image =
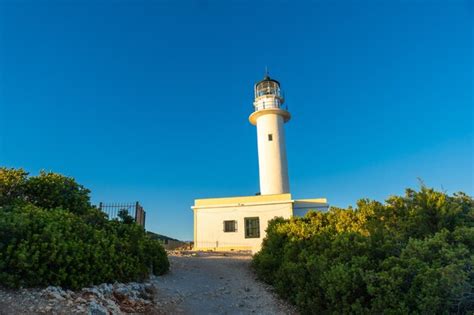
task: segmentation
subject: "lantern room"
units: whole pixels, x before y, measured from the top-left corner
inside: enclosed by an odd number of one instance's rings
[[[255,95],[254,106],[256,111],[271,108],[280,108],[284,102],[284,97],[280,87],[280,83],[275,80],[270,78],[268,74],[266,74],[264,79],[255,84],[254,91]]]

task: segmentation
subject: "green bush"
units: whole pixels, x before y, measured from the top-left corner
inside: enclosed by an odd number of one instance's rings
[[[90,191],[77,183],[73,178],[66,177],[55,173],[41,171],[39,175],[28,178],[25,184],[25,195],[28,201],[37,206],[47,209],[61,208],[66,209],[77,214],[85,214],[91,207],[89,195]]]
[[[331,208],[327,213],[311,212],[302,218],[275,219],[270,222],[261,251],[254,256],[253,265],[259,277],[274,286],[278,293],[296,305],[303,314],[325,313],[330,314],[399,314],[412,313],[435,314],[454,313],[461,314],[474,311],[474,200],[461,192],[452,196],[422,186],[419,192],[408,189],[404,197],[390,197],[385,204],[367,200],[360,200],[356,209],[343,209]]]
[[[55,285],[76,289],[98,283],[118,281],[134,281],[144,279],[151,273],[157,275],[165,273],[169,267],[167,256],[159,242],[148,237],[144,229],[129,219],[126,214],[122,214],[122,220],[108,221],[103,213],[91,205],[89,199],[89,191],[71,179],[58,174],[42,172],[38,177],[28,177],[26,171],[0,168],[0,284],[9,287],[25,287]]]

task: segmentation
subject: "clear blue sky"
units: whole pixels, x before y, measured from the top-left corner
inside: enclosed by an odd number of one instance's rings
[[[333,206],[347,206],[364,197],[383,200],[390,195],[403,193],[405,187],[417,187],[421,177],[427,185],[450,192],[463,191],[473,195],[473,185],[473,7],[470,1],[312,1],[308,2],[250,1],[19,1],[0,0],[0,165],[24,168],[36,175],[42,168],[72,176],[92,191],[93,202],[140,201],[147,211],[147,229],[182,239],[192,239],[193,217],[190,207],[195,198],[251,195],[258,191],[256,130],[247,120],[252,110],[253,84],[262,78],[266,65],[271,75],[281,82],[293,118],[286,126],[291,191],[295,198],[326,197]]]

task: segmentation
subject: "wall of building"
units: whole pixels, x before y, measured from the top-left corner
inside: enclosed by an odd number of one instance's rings
[[[247,250],[258,251],[265,236],[265,231],[268,225],[268,221],[276,217],[290,218],[292,214],[292,200],[266,203],[236,204],[207,206],[201,207],[194,207],[195,219],[195,249],[200,250]],[[259,217],[260,231],[260,238],[245,238],[245,223],[243,219],[247,217]],[[223,221],[232,220],[237,221],[237,232],[224,232],[224,225]]]
[[[293,214],[294,216],[303,217],[307,212],[311,210],[316,211],[327,211],[329,207],[329,206],[326,199],[324,198],[320,198],[316,199],[312,199],[298,200],[294,201],[293,208]]]

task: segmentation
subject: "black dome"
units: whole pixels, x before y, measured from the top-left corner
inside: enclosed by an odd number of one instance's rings
[[[275,82],[279,87],[280,85],[280,83],[278,81],[271,78],[270,77],[268,74],[266,74],[263,80],[260,81],[255,84],[257,86],[261,84],[261,83],[268,82]]]

